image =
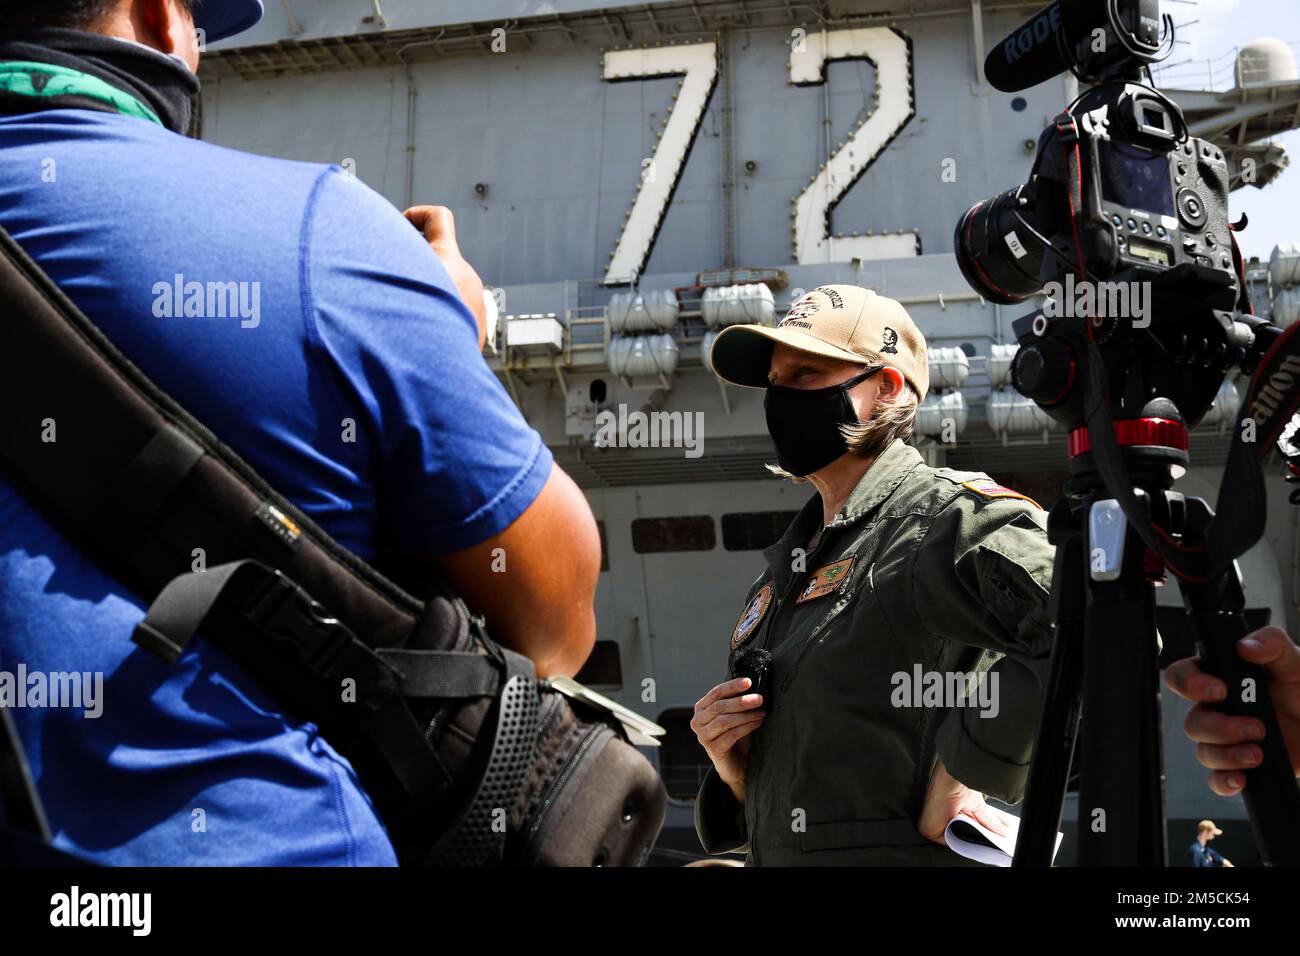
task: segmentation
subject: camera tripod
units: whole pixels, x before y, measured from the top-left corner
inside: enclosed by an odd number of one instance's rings
[[[1053,416],[1070,424],[1070,478],[1048,519],[1049,540],[1057,545],[1050,610],[1055,626],[1055,638],[1014,860],[1016,866],[1051,865],[1081,716],[1087,719],[1080,755],[1078,862],[1084,866],[1167,866],[1154,584],[1163,578],[1165,562],[1151,550],[1129,518],[1135,500],[1158,533],[1189,553],[1208,549],[1213,512],[1207,502],[1172,491],[1176,468],[1188,466],[1187,428],[1175,400],[1152,396],[1174,393],[1190,373],[1150,370],[1130,355],[1106,358],[1074,328],[1054,336],[1040,315],[1017,356],[1016,388],[1036,401],[1051,396]],[[1300,793],[1273,710],[1264,672],[1236,656],[1235,641],[1247,633],[1242,582],[1235,563],[1200,580],[1179,579],[1182,598],[1205,670],[1228,684],[1228,698],[1216,707],[1227,714],[1253,716],[1266,726],[1262,763],[1246,772],[1244,797],[1256,843],[1266,865],[1300,864]],[[1113,479],[1118,458],[1130,484],[1121,492]],[[1190,420],[1199,420],[1209,402],[1203,399]],[[1106,365],[1118,381],[1109,389]],[[1205,379],[1214,373],[1195,369]]]

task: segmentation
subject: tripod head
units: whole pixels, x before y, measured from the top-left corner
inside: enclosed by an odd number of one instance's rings
[[[1076,283],[1071,272],[1062,288],[1066,299],[1050,295],[1044,307],[1012,323],[1020,345],[1012,364],[1013,386],[1070,430],[1070,473],[1092,485],[1099,478],[1087,429],[1089,403],[1083,366],[1087,362],[1099,363],[1106,386],[1105,403],[1114,425],[1124,464],[1133,483],[1143,487],[1169,487],[1188,467],[1187,431],[1203,420],[1228,373],[1235,368],[1251,372],[1281,331],[1249,313],[1217,309],[1207,304],[1225,285],[1216,271],[1195,278],[1166,273],[1151,280],[1135,270],[1126,270],[1107,283]]]

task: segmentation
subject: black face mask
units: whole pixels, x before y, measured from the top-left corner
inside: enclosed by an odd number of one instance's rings
[[[765,408],[768,430],[775,444],[779,466],[791,474],[802,477],[821,469],[844,454],[848,448],[839,426],[856,424],[860,422],[847,392],[883,368],[879,365],[870,367],[859,375],[837,385],[819,389],[800,389],[774,385],[768,387],[765,399]]]

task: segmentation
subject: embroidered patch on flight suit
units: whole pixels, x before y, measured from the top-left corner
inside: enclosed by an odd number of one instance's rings
[[[993,498],[1017,498],[1027,501],[1039,510],[1043,510],[1041,505],[1033,499],[1023,494],[1001,485],[990,479],[977,479],[971,481],[963,482],[962,486],[979,494],[984,497]]]
[[[814,572],[795,603],[800,604],[822,597],[839,589],[848,578],[848,574],[856,558],[852,556],[822,567]]]
[[[765,615],[771,600],[774,587],[770,584],[765,584],[745,608],[734,629],[731,640],[731,650],[735,650],[752,634]]]

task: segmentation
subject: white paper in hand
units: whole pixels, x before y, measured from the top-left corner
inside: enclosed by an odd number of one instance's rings
[[[945,832],[945,839],[950,849],[962,856],[989,865],[1007,867],[1011,865],[1019,828],[1020,818],[1006,815],[1008,834],[997,834],[970,816],[960,815],[949,822]],[[1053,852],[1053,861],[1063,838],[1063,833],[1058,832]]]

